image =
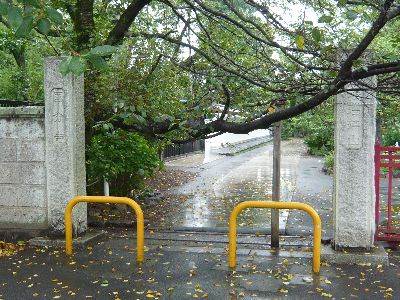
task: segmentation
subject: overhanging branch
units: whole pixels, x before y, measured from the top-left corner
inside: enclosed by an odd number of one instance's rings
[[[109,33],[105,44],[112,45],[116,45],[122,43],[123,40],[131,25],[137,16],[144,7],[149,4],[153,0],[133,0],[126,9],[121,15],[114,27]]]

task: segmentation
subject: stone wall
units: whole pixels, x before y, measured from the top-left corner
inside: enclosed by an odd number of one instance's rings
[[[45,97],[45,107],[0,107],[0,233],[7,236],[9,232],[13,232],[10,236],[33,235],[44,230],[49,234],[56,236],[61,236],[65,233],[64,216],[66,206],[76,195],[86,195],[84,115],[83,76],[74,76],[70,74],[64,77],[60,73],[60,65],[65,58],[61,57],[45,58],[45,79],[44,83]],[[86,203],[75,206],[73,214],[73,232],[77,234],[85,232],[87,228],[87,222]]]
[[[45,130],[44,107],[0,107],[0,228],[3,230],[38,230],[47,229],[47,213],[46,182],[45,155]]]

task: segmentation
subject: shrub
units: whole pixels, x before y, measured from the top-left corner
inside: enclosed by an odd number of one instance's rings
[[[301,117],[294,117],[290,119],[283,121],[282,129],[282,133],[281,135],[283,140],[286,140],[293,137],[302,138],[307,135],[308,128],[307,123],[307,119],[303,117],[299,116]]]
[[[130,196],[133,190],[137,190],[142,188],[144,179],[152,175],[154,170],[160,167],[161,162],[158,157],[156,149],[143,137],[136,133],[127,132],[119,129],[111,132],[104,132],[94,136],[93,137],[87,151],[87,167],[89,182],[100,182],[96,189],[101,189],[103,178],[110,182],[110,194],[117,196]],[[97,194],[92,189],[91,194]]]
[[[315,126],[310,128],[306,136],[304,141],[308,148],[309,153],[313,155],[324,155],[328,153],[333,150],[334,146],[334,135],[333,128],[332,124],[327,124],[322,123],[313,125]]]
[[[334,123],[333,114],[330,110],[326,112],[306,113],[298,117],[283,121],[282,139],[286,139],[290,137],[297,137],[304,138],[304,141],[307,146],[309,153],[313,155],[324,155],[333,150],[334,144]]]
[[[400,127],[394,127],[390,128],[385,128],[383,131],[382,140],[382,144],[385,146],[394,146],[398,141],[400,144]]]
[[[326,156],[325,154],[324,161],[324,167],[325,169],[327,174],[333,174],[334,162],[334,151],[330,151]]]

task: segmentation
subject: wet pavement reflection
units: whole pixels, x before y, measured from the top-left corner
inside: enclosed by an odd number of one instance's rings
[[[227,229],[230,214],[234,206],[245,200],[270,200],[272,189],[272,144],[268,144],[257,149],[231,157],[224,157],[204,165],[200,166],[200,174],[196,181],[181,187],[175,192],[191,195],[190,199],[174,213],[174,219],[169,221],[168,225],[174,229],[179,228],[187,230],[200,229],[219,229],[223,231]],[[289,202],[295,188],[297,167],[301,155],[305,150],[300,140],[282,142],[281,181],[281,199]],[[238,226],[242,227],[267,230],[270,226],[270,209],[249,209],[242,212],[238,219]],[[287,217],[287,212],[281,210],[281,228],[284,228]]]

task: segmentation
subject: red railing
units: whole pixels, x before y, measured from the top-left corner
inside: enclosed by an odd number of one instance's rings
[[[393,217],[392,213],[393,207],[393,168],[400,168],[400,147],[388,147],[382,146],[378,143],[375,143],[375,179],[376,201],[375,211],[376,229],[375,240],[388,241],[400,241],[400,227],[394,225],[392,221]],[[381,176],[381,168],[388,168],[387,179],[388,177],[387,210],[387,225],[380,225],[380,206],[381,202],[380,195],[381,188],[380,184]]]

